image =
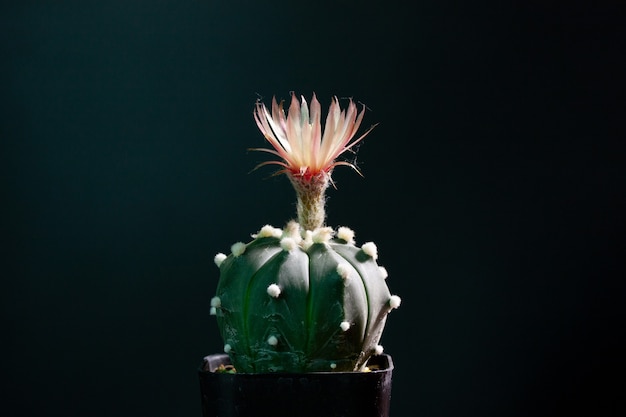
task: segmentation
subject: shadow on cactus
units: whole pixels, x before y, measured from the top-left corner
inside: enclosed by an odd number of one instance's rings
[[[356,137],[365,109],[359,111],[351,99],[346,109],[342,109],[337,98],[332,99],[323,131],[321,123],[321,106],[314,94],[309,107],[304,97],[299,101],[293,94],[288,112],[273,98],[271,111],[261,102],[257,102],[254,114],[256,123],[273,149],[254,149],[278,156],[279,160],[265,162],[256,167],[274,164],[281,168],[277,173],[286,174],[297,193],[297,221],[292,220],[282,229],[267,225],[261,228],[248,243],[238,242],[232,245],[230,255],[217,254],[214,261],[221,271],[216,293],[211,302],[211,314],[216,316],[224,347],[237,371],[245,373],[280,372],[355,371],[367,370],[367,361],[373,355],[383,353],[379,344],[388,313],[400,305],[400,297],[391,294],[386,283],[387,271],[377,264],[377,248],[372,241],[356,246],[353,231],[345,226],[334,229],[325,225],[325,191],[332,182],[331,173],[336,166],[345,165],[359,172],[354,164],[336,159],[344,152],[350,150],[368,134],[373,127]]]

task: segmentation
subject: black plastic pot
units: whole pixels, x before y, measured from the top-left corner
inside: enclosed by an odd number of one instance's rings
[[[389,417],[393,363],[391,357],[385,354],[372,357],[368,363],[371,372],[325,372],[290,374],[284,373],[242,374],[217,373],[213,372],[222,365],[227,366],[231,364],[227,354],[216,354],[205,357],[199,372],[203,417],[257,417],[261,416],[288,417]]]

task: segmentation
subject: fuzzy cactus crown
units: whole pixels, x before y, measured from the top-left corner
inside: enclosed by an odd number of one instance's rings
[[[272,99],[271,113],[263,103],[257,102],[254,113],[255,122],[273,149],[254,148],[275,155],[281,159],[261,163],[257,167],[273,164],[282,168],[277,172],[286,174],[295,189],[297,197],[297,221],[292,220],[282,229],[267,225],[252,235],[253,241],[233,243],[229,256],[219,253],[214,257],[220,273],[216,294],[211,301],[211,314],[216,315],[224,347],[237,371],[250,373],[271,372],[354,371],[367,369],[367,361],[373,355],[383,353],[379,343],[389,311],[400,306],[400,298],[390,293],[386,283],[387,270],[377,264],[378,249],[372,241],[356,247],[354,231],[347,227],[339,227],[336,231],[325,225],[325,192],[331,182],[331,173],[336,166],[345,165],[359,172],[353,163],[336,160],[341,154],[351,149],[369,133],[373,126],[360,136],[356,136],[364,115],[364,108],[359,113],[355,104],[350,98],[347,109],[342,109],[336,97],[332,99],[323,131],[321,125],[321,106],[314,94],[309,107],[303,96],[300,101],[293,94],[287,115],[282,104]]]

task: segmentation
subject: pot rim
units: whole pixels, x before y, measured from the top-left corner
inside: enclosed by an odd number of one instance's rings
[[[224,373],[220,375],[259,376],[273,376],[292,377],[295,375],[337,375],[354,374],[363,375],[385,373],[392,372],[394,368],[392,357],[389,354],[384,353],[371,356],[368,360],[368,366],[376,365],[377,368],[366,371],[326,371],[304,372],[293,372],[295,373],[284,372],[242,373],[244,372],[228,373]],[[205,356],[201,365],[198,370],[202,374],[218,374],[214,371],[221,365],[230,365],[231,363],[229,355],[225,353],[216,353]]]

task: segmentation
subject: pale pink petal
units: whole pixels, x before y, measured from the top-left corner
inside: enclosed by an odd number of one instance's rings
[[[302,155],[307,151],[302,148],[301,137],[301,123],[302,125],[300,104],[295,94],[292,94],[292,99],[287,118],[287,137],[292,148],[292,158],[297,165],[302,165]]]
[[[316,161],[316,164],[319,169],[322,165],[319,160],[321,140],[321,106],[314,93],[313,95],[311,106],[311,122],[312,126],[311,139],[311,154],[312,160]]]
[[[331,101],[331,103],[327,117],[321,142],[320,157],[320,161],[332,162],[332,158],[331,154],[332,152],[335,133],[337,122],[340,117],[340,109],[337,98],[335,96]]]
[[[263,120],[267,122],[271,128],[277,140],[280,144],[287,152],[291,152],[291,148],[289,144],[287,134],[277,121],[270,114],[266,107],[263,104],[262,108],[265,118]],[[274,100],[274,105],[276,104]]]

